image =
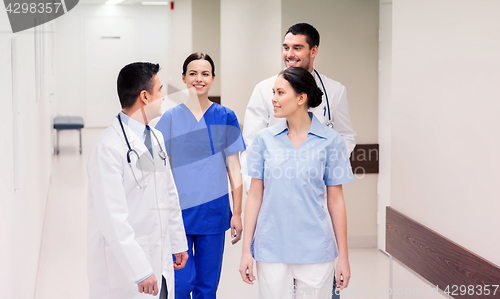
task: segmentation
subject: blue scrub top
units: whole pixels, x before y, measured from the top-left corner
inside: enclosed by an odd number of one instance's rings
[[[236,115],[233,111],[223,106],[213,103],[198,122],[186,105],[181,104],[165,112],[155,127],[164,135],[165,146],[170,162],[179,197],[186,234],[219,234],[230,228],[230,219],[232,215],[230,210],[226,158],[245,149],[245,146]]]
[[[287,120],[258,132],[250,148],[242,172],[250,176],[263,180],[264,186],[263,201],[258,215],[252,252],[256,261],[292,264],[305,264],[329,262],[335,259],[338,254],[329,223],[329,219],[323,206],[325,187],[344,184],[354,180],[344,141],[339,133],[319,122],[316,117],[309,113],[312,120],[307,139],[296,149],[287,135],[288,134]]]

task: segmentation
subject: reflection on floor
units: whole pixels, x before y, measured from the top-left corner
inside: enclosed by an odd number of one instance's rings
[[[87,192],[86,163],[86,158],[92,145],[103,129],[83,129],[82,133],[83,141],[83,155],[78,154],[78,133],[74,131],[60,131],[60,154],[53,157],[51,181],[45,221],[37,284],[36,299],[88,299],[88,283],[86,271],[86,221],[87,217],[86,196]],[[349,288],[345,289],[341,294],[341,298],[375,298],[388,299],[389,277],[389,258],[377,249],[350,249],[350,258],[352,277]],[[251,286],[243,283],[238,271],[241,251],[241,242],[235,245],[231,245],[228,231],[221,281],[217,297],[221,299],[237,299],[257,298],[257,285]]]

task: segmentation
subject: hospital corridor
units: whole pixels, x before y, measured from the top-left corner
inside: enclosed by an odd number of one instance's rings
[[[6,0],[0,14],[0,299],[111,299],[116,298],[331,299],[334,273],[342,273],[341,299],[385,299],[500,298],[500,183],[500,121],[500,89],[500,2],[496,0],[88,0],[62,0],[60,10],[58,1],[30,7],[27,1]]]
[[[86,158],[91,146],[103,129],[84,129],[82,133],[83,145],[83,152],[81,156],[78,152],[78,134],[73,131],[62,131],[60,138],[60,154],[52,158],[52,170],[43,233],[35,299],[61,299],[65,298],[80,299],[88,298],[88,283],[86,269],[86,232],[87,222],[86,207],[87,189]],[[377,288],[386,290],[389,286],[389,258],[375,248],[355,249],[350,250],[351,271],[356,274],[350,282],[358,291],[357,297],[354,292],[343,294],[341,298],[382,298],[387,299],[388,295],[359,296],[370,288],[374,290]],[[226,247],[223,264],[223,270],[217,298],[225,299],[242,298],[257,298],[257,285],[249,286],[242,282],[238,271],[241,254],[241,242],[233,246],[230,242],[229,232],[226,237]],[[367,272],[365,267],[370,267],[373,271]],[[380,275],[371,275],[378,272]]]

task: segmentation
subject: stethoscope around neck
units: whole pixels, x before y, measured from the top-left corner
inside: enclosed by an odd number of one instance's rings
[[[127,161],[130,167],[135,180],[138,186],[138,189],[142,189],[146,187],[147,183],[141,185],[137,179],[133,170],[131,163],[131,155],[134,154],[139,162],[139,169],[140,167],[142,174],[143,179],[144,177],[144,173],[142,165],[140,161],[140,157],[136,150],[132,149],[129,142],[126,134],[124,128],[120,115],[120,114],[117,115],[118,119],[125,139],[128,149],[126,156],[127,157]],[[167,156],[160,143],[156,135],[153,130],[150,130],[157,141],[160,150],[159,150],[158,154],[161,159],[165,161]]]
[[[317,73],[316,69],[313,69],[315,73],[318,77],[322,86],[324,95],[325,95],[327,107],[328,113],[328,117],[329,119],[326,124],[329,127],[333,129],[334,128],[334,124],[332,118],[331,119],[331,114],[329,104],[328,94],[327,93],[322,79],[318,72]]]

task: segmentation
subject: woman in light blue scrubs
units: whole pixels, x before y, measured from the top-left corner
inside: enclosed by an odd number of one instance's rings
[[[274,117],[285,118],[282,122],[259,132],[252,143],[242,172],[252,177],[251,185],[246,204],[242,255],[240,269],[243,281],[252,285],[255,279],[253,268],[253,259],[255,259],[259,283],[259,298],[332,298],[335,271],[339,289],[349,286],[350,268],[348,258],[346,213],[342,185],[354,180],[344,141],[339,133],[321,123],[308,109],[316,107],[321,103],[322,93],[311,74],[306,69],[290,67],[282,71],[277,78],[273,89],[274,95],[273,99]],[[328,212],[323,208],[325,188],[327,192]],[[334,231],[331,230],[327,213],[331,216]],[[338,256],[338,262],[335,270],[335,260]],[[338,251],[334,238],[334,233],[337,241]]]
[[[197,52],[188,56],[183,65],[182,79],[189,90],[189,96],[187,101],[165,112],[155,127],[163,133],[167,152],[171,162],[174,179],[177,187],[188,244],[189,257],[185,268],[175,271],[175,298],[193,298],[215,298],[220,278],[226,231],[231,227],[232,245],[240,240],[242,229],[241,218],[242,182],[240,170],[239,154],[245,147],[236,115],[233,111],[209,100],[208,92],[215,79],[215,64],[208,54]],[[231,213],[228,190],[228,175],[231,186],[233,202],[233,212]]]

